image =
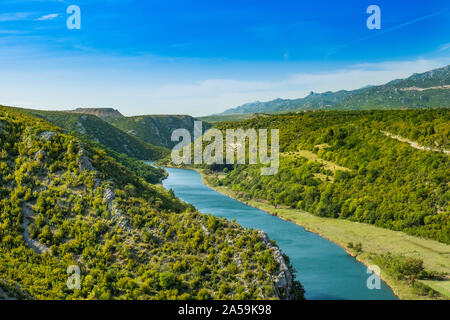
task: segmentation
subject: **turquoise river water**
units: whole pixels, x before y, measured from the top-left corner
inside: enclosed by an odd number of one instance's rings
[[[203,213],[226,218],[230,220],[235,219],[241,225],[246,228],[260,229],[266,232],[270,238],[275,240],[282,251],[289,256],[292,264],[297,272],[297,278],[305,287],[307,299],[334,300],[345,300],[349,299],[366,300],[386,300],[397,299],[391,289],[382,281],[380,289],[368,289],[367,280],[370,275],[364,265],[346,253],[344,249],[332,242],[314,233],[306,231],[303,227],[271,215],[261,210],[246,205],[219,193],[204,185],[198,172],[192,170],[167,168],[169,175],[167,179],[162,182],[167,189],[173,189],[177,197],[193,205]]]

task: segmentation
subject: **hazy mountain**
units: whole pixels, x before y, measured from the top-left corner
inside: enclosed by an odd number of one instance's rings
[[[306,97],[298,99],[277,99],[266,102],[257,102],[245,104],[241,106],[227,110],[219,115],[270,112],[275,113],[302,110],[355,109],[398,109],[402,108],[443,107],[450,107],[450,65],[442,68],[419,74],[414,74],[406,79],[397,79],[383,85],[366,87],[356,90],[349,91],[343,90],[335,92],[316,93],[312,92]]]

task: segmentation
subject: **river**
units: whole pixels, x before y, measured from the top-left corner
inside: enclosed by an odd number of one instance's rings
[[[235,219],[242,227],[258,229],[265,231],[271,239],[275,240],[283,252],[288,255],[297,273],[297,278],[305,287],[307,299],[334,300],[388,300],[397,299],[391,289],[382,280],[380,289],[368,289],[367,284],[368,275],[366,266],[347,254],[343,248],[314,233],[307,231],[302,227],[291,222],[283,220],[258,209],[246,205],[213,190],[203,184],[200,174],[193,170],[166,168],[169,174],[168,178],[162,182],[167,189],[173,189],[177,197],[193,205],[203,213],[226,218],[230,220]]]

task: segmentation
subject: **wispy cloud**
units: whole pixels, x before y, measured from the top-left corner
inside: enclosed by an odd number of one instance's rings
[[[356,39],[337,47],[330,50],[329,55],[333,55],[334,54],[339,50],[349,46],[355,43],[365,41],[397,30],[416,23],[429,19],[436,16],[442,15],[449,12],[450,11],[450,7],[415,19],[414,19],[392,27],[385,29],[383,29],[379,32],[377,32],[372,35],[361,38]]]
[[[55,13],[51,13],[53,14],[48,14],[40,17],[34,20],[39,21],[44,21],[51,20],[55,19],[59,17],[59,14]]]
[[[60,17],[60,13],[53,13],[44,15],[37,18],[34,17],[36,17],[38,13],[34,12],[14,12],[10,13],[6,13],[0,14],[0,22],[6,22],[23,21],[32,20],[39,21],[43,21],[52,20],[57,18]]]
[[[405,27],[418,22],[431,18],[435,16],[444,14],[450,11],[450,8],[447,8],[442,10],[423,16],[413,20],[411,20],[401,24],[387,29],[380,33],[385,33],[397,30],[398,29]]]
[[[14,13],[6,13],[0,14],[0,22],[4,22],[19,21],[28,20],[32,14],[31,12],[16,12]]]
[[[20,35],[26,33],[25,31],[17,30],[0,29],[0,35]]]
[[[445,43],[447,44],[442,45],[439,50],[442,51],[444,51],[450,49],[450,43]]]

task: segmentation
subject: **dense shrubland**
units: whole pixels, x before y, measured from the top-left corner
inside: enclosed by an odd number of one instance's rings
[[[168,154],[169,150],[159,146],[150,144],[141,140],[133,135],[127,133],[119,129],[98,117],[93,115],[54,111],[29,110],[23,109],[23,111],[35,116],[45,119],[69,133],[73,133],[98,143],[107,148],[136,159],[145,160],[156,160]]]
[[[388,253],[381,255],[371,255],[371,257],[376,264],[385,270],[386,273],[397,280],[405,281],[411,286],[414,293],[419,296],[427,296],[431,298],[442,299],[442,298],[447,299],[443,295],[424,284],[419,280],[428,280],[432,279],[437,280],[443,280],[445,276],[435,272],[425,270],[422,259],[410,257],[406,257],[402,255],[395,255]]]
[[[109,123],[123,131],[128,133],[150,144],[171,149],[179,143],[171,141],[172,132],[177,129],[187,129],[193,137],[194,135],[194,122],[196,119],[187,115],[147,115],[143,116],[124,117],[109,119]],[[207,123],[203,123],[203,129],[206,130],[211,126]]]
[[[213,171],[222,171],[225,166],[225,178],[221,175],[214,179],[213,183],[230,187],[239,193],[244,200],[254,198],[266,200],[275,206],[283,205],[308,211],[318,216],[346,219],[373,224],[378,226],[450,243],[450,213],[448,203],[450,196],[449,188],[450,174],[449,155],[441,152],[419,150],[385,135],[383,131],[416,141],[421,145],[441,150],[449,150],[450,109],[390,111],[316,112],[259,117],[241,122],[226,122],[216,125],[221,131],[230,128],[280,128],[280,170],[275,176],[261,176],[259,166],[239,165],[220,165],[202,166]],[[319,162],[308,155],[312,154],[328,163]]]
[[[70,133],[75,135],[79,138],[88,143],[104,150],[108,156],[113,158],[138,176],[151,183],[155,183],[159,182],[167,176],[164,170],[158,169],[145,164],[140,160],[154,160],[163,157],[169,153],[167,149],[151,145],[131,136],[112,126],[105,121],[93,115],[76,114],[67,112],[9,108],[5,109],[17,113],[27,114],[45,119],[51,123],[63,129],[66,133]]]
[[[285,297],[287,293],[275,288],[273,281],[280,272],[280,265],[275,259],[273,250],[264,244],[258,231],[244,229],[235,223],[211,216],[202,215],[191,206],[182,202],[161,187],[152,185],[112,158],[102,149],[63,131],[47,122],[11,108],[0,107],[0,288],[15,297],[45,299],[253,299]],[[68,278],[66,271],[69,265],[78,265],[81,270],[81,289],[69,290],[65,284]],[[303,288],[296,282],[292,295],[297,298],[303,298]]]

